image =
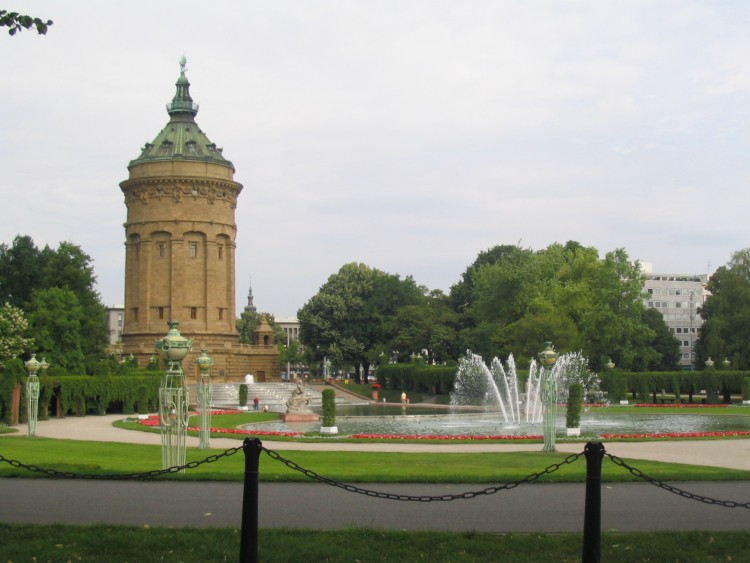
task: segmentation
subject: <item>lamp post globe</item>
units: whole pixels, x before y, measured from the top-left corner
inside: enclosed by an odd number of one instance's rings
[[[192,341],[181,335],[178,328],[180,322],[172,320],[168,323],[169,331],[165,337],[155,342],[156,351],[161,358],[167,361],[167,367],[159,391],[159,414],[162,448],[162,464],[164,469],[177,466],[184,466],[186,457],[186,439],[189,416],[188,411],[188,391],[182,366],[182,361],[192,349]]]
[[[543,408],[542,414],[543,420],[544,452],[555,452],[557,404],[558,387],[554,372],[554,367],[558,356],[553,347],[551,342],[547,341],[543,351],[539,353],[538,358],[542,370],[541,397]]]

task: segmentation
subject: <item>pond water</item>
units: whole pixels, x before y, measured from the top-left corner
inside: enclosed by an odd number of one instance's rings
[[[362,411],[347,407],[337,409],[336,425],[340,435],[358,434],[437,435],[542,435],[542,425],[518,425],[504,424],[499,413],[454,411],[449,408],[442,409],[394,406],[371,410],[365,405]],[[581,416],[581,433],[586,436],[613,433],[650,433],[750,431],[750,416],[698,414],[686,414],[682,411],[675,414],[642,414],[636,411],[631,414],[607,414],[604,409],[590,409]],[[247,430],[292,432],[318,432],[321,422],[298,423],[268,422],[242,426]],[[557,426],[559,432],[563,432],[565,421],[564,413],[558,415]]]

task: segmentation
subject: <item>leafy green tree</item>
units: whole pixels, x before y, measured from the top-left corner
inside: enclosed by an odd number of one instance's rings
[[[20,14],[16,12],[10,12],[6,10],[0,10],[0,27],[9,27],[8,31],[9,35],[13,36],[19,31],[32,28],[36,29],[37,33],[46,36],[49,26],[53,25],[53,20],[47,20],[45,21],[40,18]]]
[[[426,350],[425,361],[440,363],[457,358],[461,353],[457,343],[458,327],[458,316],[448,305],[446,296],[439,291],[433,291],[430,295],[416,304],[403,306],[398,309],[393,318],[396,329],[390,347],[394,351],[398,351],[399,360],[406,361],[414,353],[421,353]]]
[[[82,375],[85,371],[84,356],[82,349],[84,312],[74,292],[69,289],[56,287],[34,291],[29,312],[30,332],[34,335],[38,352],[52,364],[72,374]]]
[[[670,371],[679,369],[680,357],[680,343],[672,333],[666,324],[663,317],[656,309],[650,308],[645,308],[643,315],[643,321],[655,334],[652,344],[653,350],[657,353],[658,357],[653,364],[646,367],[650,371]]]
[[[81,326],[79,333],[81,353],[88,358],[86,365],[93,366],[101,359],[107,346],[109,337],[106,322],[106,311],[96,290],[96,279],[91,258],[77,246],[68,242],[61,242],[55,250],[46,245],[42,250],[38,249],[30,237],[18,235],[14,240],[12,245],[0,244],[0,298],[29,313],[34,306],[35,292],[55,288],[69,290],[76,296],[75,306],[82,309]],[[64,302],[60,304],[63,310],[69,306]]]
[[[701,366],[708,357],[719,358],[728,357],[736,369],[750,369],[750,349],[747,344],[750,339],[750,281],[750,248],[734,252],[728,264],[721,267],[712,275],[707,284],[709,295],[699,312],[704,321],[699,330],[699,336],[696,345],[696,363]]]
[[[23,308],[31,302],[31,295],[34,288],[42,286],[41,278],[44,274],[41,251],[37,248],[31,237],[18,235],[10,246],[4,243],[0,245],[0,298],[16,307]]]
[[[15,357],[23,356],[30,348],[33,343],[33,338],[27,338],[23,335],[28,331],[28,322],[22,310],[7,303],[0,307],[0,368],[2,368],[5,361]]]
[[[354,366],[357,381],[362,382],[367,366],[373,359],[372,351],[382,352],[386,343],[390,341],[394,328],[392,318],[400,307],[417,302],[422,299],[424,290],[410,278],[401,280],[399,276],[388,274],[360,263],[349,263],[341,267],[299,311],[300,339],[313,358],[315,364],[327,358],[336,366]]]

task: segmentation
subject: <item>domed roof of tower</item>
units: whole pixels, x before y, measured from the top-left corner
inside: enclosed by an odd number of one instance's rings
[[[166,106],[171,119],[152,142],[145,144],[140,155],[128,164],[132,165],[148,161],[175,160],[184,160],[207,161],[225,165],[234,170],[233,164],[222,156],[222,149],[208,139],[204,132],[200,129],[195,121],[195,117],[198,112],[199,105],[193,102],[189,92],[190,83],[185,75],[186,69],[186,60],[184,56],[180,60],[180,75],[176,82],[176,92],[171,102]]]

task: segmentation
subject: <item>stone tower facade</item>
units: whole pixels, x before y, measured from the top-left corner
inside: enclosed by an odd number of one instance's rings
[[[215,361],[211,376],[222,380],[240,380],[249,372],[262,381],[280,376],[278,351],[271,338],[249,345],[240,344],[235,324],[235,243],[236,233],[235,210],[242,185],[233,180],[235,169],[215,144],[211,142],[195,122],[198,106],[191,98],[183,58],[174,98],[167,106],[169,121],[152,143],[146,143],[140,155],[128,164],[129,178],[120,184],[127,208],[126,235],[125,304],[122,344],[124,352],[138,357],[142,366],[154,353],[154,342],[166,334],[169,320],[178,320],[180,333],[193,340],[193,351],[182,364],[187,374],[198,373],[193,361],[204,347]]]

